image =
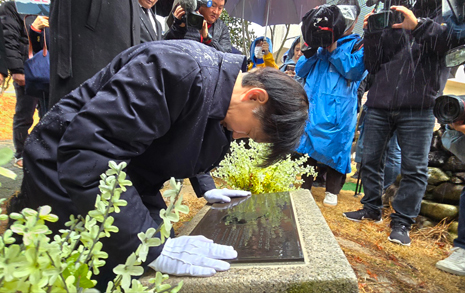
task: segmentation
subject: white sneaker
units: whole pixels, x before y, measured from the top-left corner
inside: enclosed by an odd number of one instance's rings
[[[451,249],[452,253],[449,257],[436,263],[436,267],[439,269],[455,275],[465,276],[465,249],[459,247],[455,247]]]
[[[329,206],[333,207],[337,205],[337,195],[326,191],[325,194],[325,198],[323,202],[323,203],[325,206]]]

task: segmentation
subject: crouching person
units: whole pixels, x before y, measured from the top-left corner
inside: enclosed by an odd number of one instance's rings
[[[279,70],[264,68],[248,73],[239,71],[245,61],[240,55],[223,53],[194,41],[181,40],[141,44],[124,51],[102,70],[60,100],[33,131],[26,144],[24,157],[25,169],[21,194],[11,206],[12,211],[27,207],[35,209],[43,205],[50,205],[60,220],[50,226],[55,232],[64,226],[70,215],[85,214],[94,208],[101,173],[106,172],[109,161],[127,162],[127,177],[133,183],[121,197],[129,203],[114,216],[119,232],[102,241],[109,256],[98,277],[98,288],[105,289],[104,284],[113,279],[113,268],[124,261],[139,245],[138,233],[162,224],[158,211],[166,207],[159,190],[170,177],[191,179],[198,195],[217,193],[212,178],[204,174],[218,165],[228,150],[232,139],[249,137],[259,142],[271,143],[264,165],[278,161],[295,148],[303,132],[308,109],[307,96],[301,87],[296,87],[293,80]],[[209,252],[204,240],[190,236],[168,240],[165,246],[151,248],[145,266],[161,257],[156,270],[175,274],[209,276],[220,270],[228,270],[229,264],[219,261],[211,268],[205,263],[214,263],[206,259]],[[204,247],[205,255],[200,255],[190,263],[166,257],[165,247],[171,245],[186,247],[191,244]],[[210,258],[234,258],[237,254],[234,249],[215,244],[221,253]],[[229,193],[215,195],[223,200]]]

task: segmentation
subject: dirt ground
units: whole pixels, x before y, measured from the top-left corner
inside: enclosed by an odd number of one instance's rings
[[[324,196],[324,188],[313,188],[312,193],[328,224],[353,268],[358,278],[360,292],[423,292],[446,293],[465,292],[465,277],[455,276],[435,269],[435,263],[447,256],[451,246],[448,242],[437,241],[438,237],[434,230],[413,231],[411,235],[413,240],[410,247],[405,247],[392,243],[387,240],[389,233],[389,217],[385,218],[382,224],[364,223],[358,223],[347,220],[342,216],[342,212],[355,210],[361,208],[360,197],[354,197],[354,191],[342,191],[339,197],[339,204],[333,208],[324,207],[322,203]],[[0,140],[11,139],[11,125],[14,112],[14,96],[11,86],[0,99]],[[183,189],[184,201],[190,208],[190,214],[181,217],[181,221],[189,221],[206,203],[205,199],[196,197],[188,180],[185,180]],[[183,223],[177,223],[175,227],[176,231]],[[223,184],[218,181],[217,186]]]

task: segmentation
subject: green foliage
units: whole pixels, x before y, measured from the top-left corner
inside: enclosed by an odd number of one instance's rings
[[[304,167],[303,164],[308,158],[307,154],[296,160],[291,159],[290,154],[286,159],[266,168],[262,168],[258,167],[262,161],[262,159],[268,148],[266,144],[257,143],[252,140],[249,140],[250,149],[246,149],[244,141],[238,143],[234,141],[231,145],[231,154],[228,154],[217,169],[211,175],[224,179],[233,189],[247,190],[255,194],[282,192],[296,189],[295,185],[301,185],[303,181],[297,178],[298,175],[306,174],[309,176],[316,176],[315,168],[308,166]]]
[[[99,268],[103,266],[108,254],[102,250],[103,246],[99,239],[111,236],[111,233],[117,233],[119,228],[113,225],[114,219],[111,214],[120,212],[128,203],[119,197],[132,183],[126,179],[126,174],[123,170],[126,166],[125,162],[118,164],[112,161],[109,164],[110,169],[101,176],[99,188],[100,192],[95,203],[95,210],[89,211],[85,218],[70,216],[70,221],[65,223],[66,228],[59,231],[62,235],[56,235],[50,238],[52,231],[47,227],[46,222],[56,222],[59,218],[51,212],[51,206],[41,206],[37,211],[27,208],[23,209],[20,213],[12,213],[8,216],[15,222],[0,238],[0,292],[98,292],[94,287],[97,283],[94,276],[99,274]],[[171,222],[179,220],[179,212],[188,213],[188,207],[181,204],[182,198],[179,194],[181,187],[172,177],[170,182],[173,189],[167,192],[170,199],[168,209],[159,214],[165,222],[156,230],[150,227],[147,231],[138,234],[141,243],[137,250],[128,257],[125,264],[118,265],[113,271],[116,275],[115,279],[107,284],[107,292],[178,292],[182,286],[182,281],[175,287],[161,283],[169,277],[156,271],[156,277],[149,280],[150,286],[143,286],[139,280],[131,279],[144,273],[141,263],[146,261],[149,248],[161,245],[169,235],[172,226]],[[22,244],[15,244],[13,233],[22,237]],[[4,221],[9,219],[7,215],[0,215],[0,220]],[[161,239],[153,236],[160,231]]]
[[[239,50],[245,55],[249,57],[249,50],[250,46],[253,41],[257,37],[252,29],[249,29],[251,22],[243,20],[244,19],[229,16],[228,12],[224,9],[222,13],[219,18],[228,26],[230,32],[231,42],[234,47]]]
[[[13,157],[13,155],[14,155],[12,150],[8,148],[2,148],[4,149],[0,149],[0,166],[7,164]],[[0,175],[13,179],[15,179],[17,175],[13,172],[12,171],[2,167],[0,167]],[[0,185],[1,187],[1,182]]]

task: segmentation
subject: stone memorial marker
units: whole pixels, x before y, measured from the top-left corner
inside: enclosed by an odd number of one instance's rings
[[[229,261],[233,263],[258,263],[281,262],[304,262],[304,258],[298,232],[291,199],[289,192],[253,195],[245,198],[234,198],[230,203],[222,204],[214,204],[190,234],[191,235],[203,235],[216,243],[233,246],[238,253],[238,258]]]
[[[269,194],[233,199],[232,203],[217,205],[206,205],[189,221],[179,229],[179,235],[202,234],[218,243],[233,245],[238,252],[238,259],[234,261],[228,271],[218,272],[213,276],[205,278],[178,276],[170,276],[168,283],[174,286],[183,280],[183,286],[180,292],[193,293],[214,292],[219,293],[258,292],[318,293],[323,292],[358,292],[357,278],[309,191],[303,189],[284,193]],[[149,285],[148,281],[150,277],[154,277],[154,272],[150,271],[140,279],[144,285]]]

